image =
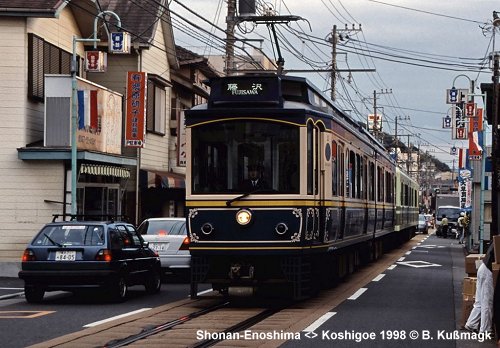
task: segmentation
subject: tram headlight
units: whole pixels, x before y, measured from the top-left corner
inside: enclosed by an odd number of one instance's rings
[[[285,234],[288,230],[288,226],[285,223],[281,222],[277,224],[275,228],[275,232],[280,235],[281,235]]]
[[[243,226],[245,226],[249,224],[251,222],[252,218],[252,214],[250,210],[246,209],[240,209],[236,214],[236,219],[237,223]]]

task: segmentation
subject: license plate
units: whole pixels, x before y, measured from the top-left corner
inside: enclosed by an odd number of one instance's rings
[[[76,251],[56,251],[55,260],[58,261],[75,261],[76,259]]]
[[[150,243],[150,248],[155,251],[158,252],[162,252],[167,250],[168,243]]]

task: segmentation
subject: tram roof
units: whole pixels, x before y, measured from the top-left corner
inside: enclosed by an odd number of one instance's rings
[[[359,130],[375,144],[377,144],[384,150],[375,137],[350,116],[334,105],[332,101],[320,90],[306,78],[297,76],[283,75],[277,75],[273,73],[256,73],[251,74],[221,77],[215,77],[204,82],[210,87],[211,91],[207,105],[199,105],[194,109],[219,109],[231,107],[247,107],[250,102],[252,107],[275,108],[282,108],[286,107],[285,102],[292,102],[305,104],[312,110],[332,115],[335,115],[351,126]],[[289,105],[294,103],[286,103]]]

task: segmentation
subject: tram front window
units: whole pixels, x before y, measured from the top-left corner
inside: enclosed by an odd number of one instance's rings
[[[192,193],[196,194],[217,193],[245,193],[251,190],[245,184],[256,174],[250,172],[258,167],[260,180],[267,186],[255,190],[257,193],[299,193],[299,128],[285,123],[246,120],[240,121],[224,121],[211,123],[193,127],[191,134],[192,144]]]

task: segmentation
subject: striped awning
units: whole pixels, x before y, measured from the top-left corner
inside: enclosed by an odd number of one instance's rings
[[[80,174],[99,175],[106,176],[110,176],[122,178],[130,178],[130,170],[126,168],[114,166],[106,165],[91,164],[83,163],[80,167]]]
[[[148,188],[185,188],[185,180],[183,176],[179,174],[160,172],[156,172],[148,171]]]

